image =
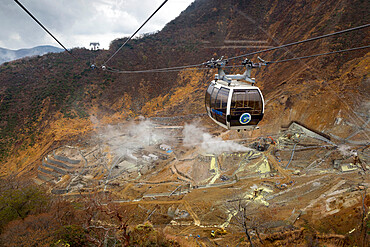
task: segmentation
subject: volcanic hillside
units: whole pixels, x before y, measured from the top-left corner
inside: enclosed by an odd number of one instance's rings
[[[182,14],[157,33],[146,34],[131,41],[101,68],[102,64],[125,42],[126,38],[113,40],[109,50],[72,49],[72,56],[65,52],[17,60],[0,65],[0,245],[9,246],[218,246],[366,246],[369,241],[369,146],[370,97],[369,72],[370,53],[368,48],[299,60],[270,64],[254,70],[252,75],[263,92],[266,105],[264,117],[255,131],[225,131],[206,116],[204,106],[205,90],[217,71],[201,66],[173,71],[129,73],[133,71],[201,64],[205,61],[223,56],[229,59],[229,65],[240,65],[245,56],[232,60],[236,56],[363,25],[369,23],[369,1],[355,0],[302,1],[280,0],[196,0]],[[267,61],[276,61],[369,45],[370,29],[366,27],[359,30],[273,51],[257,54]],[[241,67],[229,67],[227,73],[242,73]],[[247,58],[258,62],[257,55]]]
[[[101,123],[118,123],[137,116],[171,116],[204,113],[204,91],[216,70],[184,70],[179,72],[126,74],[116,73],[90,68],[91,64],[102,64],[126,39],[112,41],[109,51],[91,51],[84,49],[72,49],[75,58],[66,53],[46,55],[14,61],[0,65],[0,154],[2,173],[32,170],[46,153],[57,146],[82,138],[93,131],[93,125],[90,120],[91,115],[98,118]],[[108,62],[107,67],[122,70],[142,70],[202,63],[212,58],[229,57],[309,38],[369,23],[369,1],[355,0],[351,1],[345,0],[312,1],[270,0],[253,1],[243,0],[197,0],[158,33],[148,34],[133,40]],[[369,98],[369,50],[365,49],[352,52],[272,65],[254,71],[257,83],[263,91],[267,105],[260,132],[273,133],[283,126],[295,121],[340,140],[352,135],[347,141],[363,143],[369,141],[368,135],[363,132],[368,122]],[[259,55],[267,61],[303,56],[362,46],[369,44],[369,28]],[[230,60],[230,64],[240,64],[241,60]],[[209,122],[210,128],[221,129]],[[247,58],[257,61],[256,56]]]

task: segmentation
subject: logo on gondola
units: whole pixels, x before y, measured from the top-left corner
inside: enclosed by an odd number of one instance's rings
[[[250,122],[252,118],[250,114],[249,113],[245,113],[243,114],[242,114],[239,120],[241,124],[246,124]]]

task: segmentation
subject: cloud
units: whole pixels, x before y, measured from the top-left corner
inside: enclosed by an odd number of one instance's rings
[[[72,0],[60,0],[56,1],[44,0],[21,0],[20,2],[66,46],[69,48],[74,47],[88,47],[90,42],[100,42],[102,47],[108,48],[110,41],[130,35],[158,8],[163,1],[159,0]],[[0,24],[2,32],[0,32],[0,46],[10,49],[15,49],[31,47],[47,44],[58,45],[52,38],[13,1],[0,1]],[[159,30],[167,23],[179,15],[193,0],[173,0],[167,2],[162,8],[143,28],[141,33],[153,32]]]

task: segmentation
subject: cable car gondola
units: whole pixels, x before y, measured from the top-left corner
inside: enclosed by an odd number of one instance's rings
[[[252,68],[258,68],[266,64],[254,63],[247,59],[243,61],[243,65],[247,68],[243,75],[226,75],[223,69],[228,61],[221,59],[216,60],[212,60],[205,63],[208,66],[214,68],[218,68],[218,74],[215,75],[215,79],[210,84],[205,95],[205,103],[208,116],[219,125],[227,129],[235,129],[239,130],[244,129],[252,129],[257,127],[258,123],[262,120],[264,113],[264,101],[263,96],[259,88],[255,84],[254,78],[250,78]]]

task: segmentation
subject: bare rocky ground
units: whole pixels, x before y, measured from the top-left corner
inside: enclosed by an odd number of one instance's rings
[[[70,197],[79,196],[97,191],[111,194],[115,203],[136,206],[137,216],[133,221],[139,223],[149,220],[155,225],[165,229],[166,233],[176,237],[182,245],[221,246],[249,245],[245,232],[246,229],[255,244],[262,246],[270,244],[304,246],[317,243],[333,246],[343,245],[345,236],[362,236],[363,222],[368,219],[369,197],[369,144],[358,142],[344,144],[321,133],[316,133],[296,123],[271,136],[256,136],[249,132],[223,131],[217,128],[203,116],[190,115],[176,118],[153,118],[149,120],[140,120],[115,126],[96,127],[96,135],[69,146],[62,146],[47,155],[39,167],[37,183],[48,183],[52,193]],[[211,237],[211,230],[225,229],[226,233]],[[201,126],[210,126],[211,134]]]

